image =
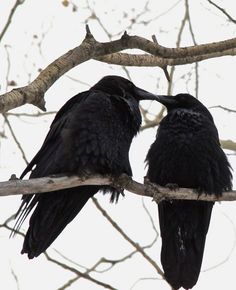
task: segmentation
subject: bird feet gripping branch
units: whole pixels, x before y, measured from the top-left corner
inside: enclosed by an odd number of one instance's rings
[[[148,194],[149,196],[152,195],[153,197],[153,202],[154,200],[157,204],[164,200],[165,200],[165,196],[159,191],[158,186],[151,182],[147,176],[145,176],[144,179],[145,190]]]
[[[171,191],[175,191],[179,189],[179,185],[176,183],[168,183],[164,186],[170,189]]]

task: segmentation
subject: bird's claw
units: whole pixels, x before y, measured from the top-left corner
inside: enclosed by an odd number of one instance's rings
[[[166,187],[173,191],[175,191],[179,189],[179,185],[176,183],[168,183],[164,186]]]

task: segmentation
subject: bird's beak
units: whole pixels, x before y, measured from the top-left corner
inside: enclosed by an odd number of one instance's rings
[[[156,95],[142,89],[137,87],[135,87],[135,97],[139,100],[137,101],[146,100],[154,100],[159,101]]]
[[[156,100],[162,104],[167,107],[172,105],[176,105],[177,103],[176,99],[169,95],[156,95]]]
[[[144,100],[153,100],[157,101],[167,107],[172,105],[176,105],[177,103],[176,99],[172,96],[170,95],[156,95],[142,89],[137,87],[135,87],[135,93],[136,97],[139,101]]]

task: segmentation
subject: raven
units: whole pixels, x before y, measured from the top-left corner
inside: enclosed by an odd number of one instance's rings
[[[70,99],[57,113],[50,127],[49,131],[41,148],[20,176],[21,180],[28,172],[32,170],[30,178],[44,177],[54,174],[77,174],[92,173],[119,175],[124,173],[132,175],[128,154],[132,140],[139,130],[141,122],[141,115],[139,109],[139,100],[156,100],[156,96],[136,86],[127,79],[117,76],[106,76],[87,91],[78,94]],[[18,218],[14,230],[18,230],[29,213],[35,207],[34,211],[30,218],[28,230],[25,237],[21,253],[27,253],[29,259],[36,257],[46,250],[69,223],[74,219],[89,199],[100,190],[111,192],[111,201],[118,200],[120,190],[106,186],[81,186],[42,194],[22,195],[23,200],[17,214]]]
[[[227,191],[232,189],[232,179],[231,168],[226,156],[221,148],[217,131],[212,116],[208,110],[202,103],[192,96],[188,94],[179,94],[175,96],[158,96],[159,102],[166,106],[167,110],[167,114],[160,123],[157,132],[156,139],[149,149],[146,159],[148,166],[147,178],[154,183],[172,188],[179,187],[191,188],[195,189],[197,194],[205,193],[220,196],[223,191]],[[195,285],[198,279],[202,261],[206,236],[210,221],[213,204],[213,202],[178,200],[172,200],[170,201],[161,201],[158,206],[160,229],[162,238],[161,261],[164,271],[166,279],[174,289],[184,288],[189,289]]]

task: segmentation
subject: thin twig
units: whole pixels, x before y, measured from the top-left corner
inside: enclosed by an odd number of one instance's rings
[[[210,0],[207,0],[208,2],[219,10],[225,15],[226,15],[229,21],[234,23],[235,24],[236,24],[236,20],[223,8],[218,5],[214,2]]]
[[[181,43],[182,33],[183,35],[184,28],[188,19],[188,11],[186,5],[186,1],[185,3],[185,12],[182,20],[181,23],[177,37],[176,43],[176,47],[179,48]],[[172,94],[173,86],[173,81],[175,69],[175,66],[172,66],[169,74],[170,80],[168,85],[167,94],[170,95]]]
[[[0,43],[5,34],[8,28],[11,23],[13,17],[19,5],[23,4],[25,0],[16,0],[16,1],[12,9],[11,10],[6,23],[1,33],[0,34]]]
[[[20,118],[21,117],[43,117],[47,115],[53,115],[57,113],[57,111],[42,112],[38,111],[38,112],[30,114],[31,113],[15,113],[9,112],[5,113],[5,116],[12,116]]]
[[[212,106],[208,108],[210,109],[215,108],[219,108],[228,112],[232,113],[236,113],[236,110],[227,108],[223,106],[219,105],[215,106]]]
[[[14,141],[16,144],[18,148],[21,153],[22,157],[26,164],[28,164],[29,163],[27,159],[24,151],[14,132],[14,131],[6,115],[4,113],[3,115],[4,119],[9,129]]]
[[[102,282],[94,278],[93,278],[87,273],[86,272],[84,273],[59,261],[55,259],[48,255],[48,253],[44,252],[44,254],[47,260],[54,263],[55,264],[61,267],[66,270],[68,270],[74,273],[78,276],[96,284],[102,286],[107,289],[112,290],[116,290],[118,289],[110,285]]]
[[[187,13],[187,17],[189,25],[189,29],[193,42],[194,45],[197,45],[197,43],[193,29],[191,20],[190,15],[189,4],[189,0],[185,0],[186,9]],[[195,64],[195,96],[198,100],[199,94],[199,64],[197,61]]]
[[[10,264],[11,273],[13,277],[14,281],[15,279],[17,290],[20,290],[19,281],[19,280],[14,270]]]
[[[98,210],[102,213],[102,214],[112,225],[123,237],[126,241],[127,241],[144,257],[156,270],[161,277],[164,278],[164,274],[163,272],[157,264],[150,256],[146,254],[142,247],[137,243],[134,242],[119,226],[107,213],[101,206],[97,200],[97,199],[93,197],[93,201]]]
[[[236,228],[234,223],[230,217],[225,213],[222,211],[221,210],[222,215],[229,221],[233,229],[234,235],[234,240],[231,248],[230,249],[229,253],[227,255],[223,260],[216,264],[205,269],[201,270],[201,272],[206,272],[214,269],[219,267],[227,262],[228,262],[231,257],[234,250],[235,250],[236,244]]]
[[[145,203],[144,198],[142,198],[142,205],[146,213],[147,214],[150,221],[153,229],[155,233],[157,238],[159,237],[159,233],[157,229],[154,221],[152,216],[149,211]]]

